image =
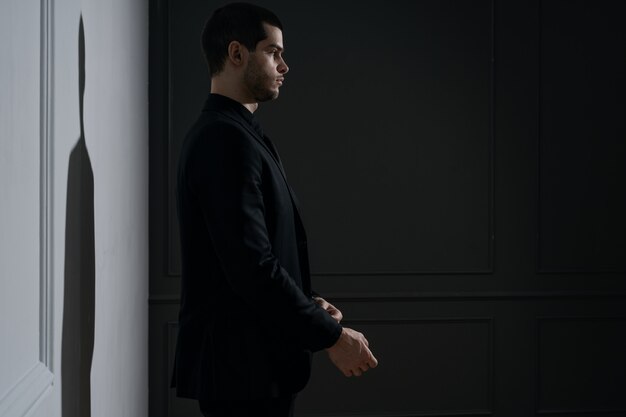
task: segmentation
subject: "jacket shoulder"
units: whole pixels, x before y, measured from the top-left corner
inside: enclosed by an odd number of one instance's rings
[[[230,153],[233,152],[238,153],[244,151],[250,152],[256,148],[252,135],[240,124],[234,120],[217,112],[203,112],[187,134],[183,142],[181,153],[181,157],[186,158],[192,157],[195,152],[217,151]]]
[[[256,172],[260,171],[262,157],[260,148],[251,134],[238,122],[228,117],[215,112],[203,112],[199,118],[189,131],[183,142],[178,162],[178,170],[179,180],[201,177],[203,178],[207,175],[221,175],[230,170],[237,169],[242,173],[252,171]]]

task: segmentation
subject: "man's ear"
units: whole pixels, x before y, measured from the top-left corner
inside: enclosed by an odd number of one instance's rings
[[[232,41],[228,47],[228,58],[233,65],[237,67],[242,65],[246,61],[248,52],[246,47],[237,41]]]

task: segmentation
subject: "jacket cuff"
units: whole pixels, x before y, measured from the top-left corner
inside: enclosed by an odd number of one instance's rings
[[[342,326],[338,323],[337,322],[335,327],[332,331],[329,336],[324,342],[324,343],[320,348],[319,350],[321,350],[329,348],[335,345],[339,339],[341,335],[343,330],[343,326]]]
[[[335,345],[339,339],[343,331],[343,326],[342,326],[338,323],[337,322],[337,327],[334,334],[332,335],[331,342],[332,342],[327,348]]]

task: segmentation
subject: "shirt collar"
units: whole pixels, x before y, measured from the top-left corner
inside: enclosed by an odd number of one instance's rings
[[[205,106],[205,109],[212,108],[217,108],[221,110],[225,110],[230,111],[246,122],[262,137],[265,136],[258,121],[252,113],[242,104],[237,101],[225,96],[218,94],[210,93]]]

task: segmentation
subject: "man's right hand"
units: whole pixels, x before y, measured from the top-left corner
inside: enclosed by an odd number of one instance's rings
[[[330,359],[337,368],[347,377],[353,376],[360,376],[369,369],[377,366],[378,362],[368,347],[368,342],[363,334],[352,329],[344,327],[341,335],[338,341],[331,347],[326,349]]]

